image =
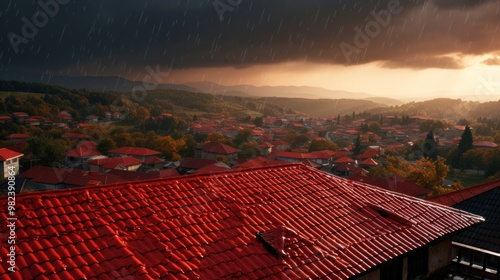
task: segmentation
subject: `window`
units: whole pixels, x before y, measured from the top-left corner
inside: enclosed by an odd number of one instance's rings
[[[12,159],[12,163],[17,163],[18,159],[17,158],[13,158],[15,159]]]
[[[6,165],[10,165],[11,164],[11,160],[6,160],[5,163]]]

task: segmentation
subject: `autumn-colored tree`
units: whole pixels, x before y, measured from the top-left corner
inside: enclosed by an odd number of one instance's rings
[[[229,138],[219,133],[215,132],[210,132],[212,133],[209,133],[206,139],[207,141],[212,142],[216,142],[223,143],[228,145],[233,146],[235,145],[233,141]]]
[[[442,184],[444,180],[448,175],[449,169],[445,162],[445,158],[439,158],[436,160],[432,160],[423,158],[412,163],[398,157],[389,156],[387,159],[386,163],[373,168],[369,171],[371,176],[380,177],[388,177],[397,176],[415,183],[431,190],[434,195],[442,193]],[[457,185],[456,188],[461,187]]]
[[[334,151],[338,149],[338,146],[334,143],[333,143],[326,139],[318,139],[312,141],[309,147],[309,152],[316,151],[326,150],[330,150]]]

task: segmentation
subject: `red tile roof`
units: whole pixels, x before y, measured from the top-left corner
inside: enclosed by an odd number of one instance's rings
[[[202,147],[202,151],[208,153],[223,155],[228,155],[236,153],[238,153],[238,149],[232,147],[222,143],[216,142],[207,142],[209,143],[205,143]]]
[[[122,184],[105,188],[89,188],[16,196],[16,253],[17,274],[9,274],[4,265],[0,266],[0,278],[13,277],[31,279],[111,278],[126,274],[139,279],[182,278],[186,279],[259,278],[327,278],[346,279],[367,271],[396,257],[483,221],[481,217],[425,201],[336,177],[299,164],[218,174]],[[0,227],[0,256],[8,255],[7,227]],[[6,210],[7,198],[1,197],[0,207]],[[6,211],[0,211],[0,220],[7,220]]]
[[[106,169],[113,169],[119,166],[123,166],[126,167],[131,166],[138,165],[142,163],[142,161],[133,157],[128,156],[126,157],[111,158],[93,159],[86,162],[90,165],[96,165]]]
[[[457,191],[429,198],[428,200],[434,202],[444,205],[448,206],[452,206],[477,196],[481,194],[496,188],[500,186],[500,180],[496,180],[491,182],[486,183],[472,187],[467,188]]]
[[[379,155],[379,149],[377,148],[373,148],[375,149],[367,149],[365,152],[355,158],[362,159],[368,159]]]
[[[156,156],[152,156],[148,158],[144,161],[144,164],[151,165],[159,164],[164,162],[164,160]]]
[[[134,156],[150,156],[162,154],[160,152],[145,148],[139,147],[132,147],[126,146],[110,151],[110,153],[117,154],[129,155]]]
[[[21,153],[16,152],[6,148],[0,148],[0,161],[4,161],[19,157],[23,156],[23,154]]]
[[[76,148],[72,150],[68,151],[63,154],[66,157],[75,157],[86,158],[94,156],[102,155],[96,148],[95,146],[85,145],[81,145]]]
[[[378,164],[376,161],[371,158],[369,158],[364,160],[360,162],[359,161],[359,165],[375,166],[379,165]]]
[[[29,137],[29,135],[25,134],[19,134],[13,133],[15,134],[11,134],[5,137],[5,139],[28,139]]]
[[[477,141],[473,142],[473,147],[490,148],[496,148],[498,145],[496,143],[489,141]]]
[[[334,163],[340,164],[345,163],[355,163],[355,162],[352,158],[345,156],[340,158],[339,158],[334,161]]]

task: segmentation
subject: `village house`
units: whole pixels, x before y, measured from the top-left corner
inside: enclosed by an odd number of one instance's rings
[[[13,133],[15,134],[11,134],[5,137],[5,139],[9,141],[13,141],[28,140],[29,136],[30,135],[18,133]]]
[[[215,142],[209,142],[201,145],[195,152],[195,157],[202,159],[212,159],[216,160],[222,158],[228,162],[235,161],[238,157],[238,149],[232,147],[223,143]]]
[[[485,217],[485,222],[476,227],[467,230],[455,235],[452,239],[452,251],[453,263],[450,275],[458,277],[452,279],[500,279],[500,211],[500,180],[496,180],[491,182],[430,198],[430,201],[479,215]]]
[[[29,116],[26,112],[14,112],[13,111],[12,116],[14,120],[17,124],[24,124],[26,119],[30,117]]]
[[[99,118],[98,117],[97,115],[89,115],[86,117],[86,121],[89,123],[97,123]]]
[[[12,117],[11,116],[1,115],[0,116],[0,123],[3,123],[1,124],[5,123],[10,122],[12,121]]]
[[[72,122],[73,118],[71,114],[68,111],[64,110],[65,111],[61,111],[57,116],[57,120],[58,122],[67,124]]]
[[[15,224],[25,225],[16,228],[16,247],[21,253],[15,255],[19,270],[16,277],[24,279],[37,279],[55,277],[70,279],[112,278],[122,275],[139,279],[181,278],[192,279],[217,279],[234,278],[257,279],[271,278],[284,279],[409,279],[425,278],[443,279],[442,270],[451,264],[451,240],[456,233],[480,224],[485,220],[480,216],[357,182],[347,180],[298,164],[150,181],[143,181],[62,191],[20,195],[16,199],[16,204],[22,212]],[[8,228],[0,228],[0,250],[4,256],[9,252],[6,243]],[[0,268],[0,278],[11,277],[3,264]],[[0,197],[0,207],[6,208],[7,199]],[[0,211],[0,219],[6,220],[8,216],[5,211]]]
[[[99,158],[88,160],[86,163],[90,171],[97,171],[105,173],[113,169],[123,170],[128,171],[137,171],[141,166],[143,162],[135,157],[127,156],[122,157],[106,158]]]
[[[2,172],[1,176],[3,177],[1,178],[6,178],[12,175],[11,173],[14,172],[14,176],[15,175],[19,174],[19,170],[20,166],[19,164],[20,158],[24,155],[6,148],[0,148],[0,169]]]
[[[63,154],[65,158],[65,163],[67,167],[72,168],[78,167],[81,168],[86,169],[85,164],[88,160],[102,155],[97,149],[97,144],[92,141],[83,141],[78,143],[76,148],[68,151]]]

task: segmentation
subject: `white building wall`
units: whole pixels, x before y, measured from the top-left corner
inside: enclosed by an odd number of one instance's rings
[[[452,259],[452,255],[451,250],[452,246],[451,239],[447,239],[429,248],[428,253],[428,262],[429,274],[441,268],[446,266],[451,263]]]

